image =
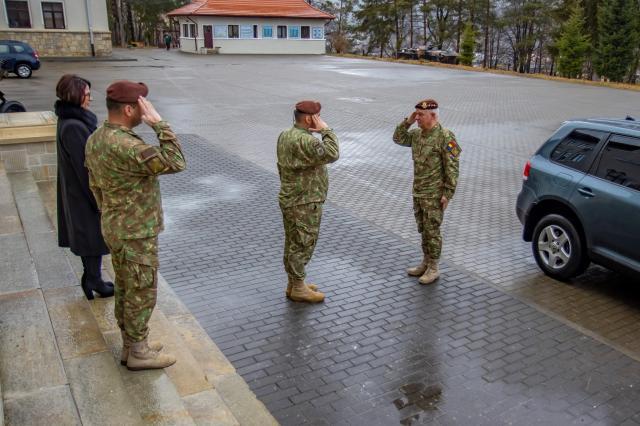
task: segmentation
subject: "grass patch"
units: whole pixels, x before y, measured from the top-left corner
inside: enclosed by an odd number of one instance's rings
[[[388,62],[409,64],[434,67],[440,68],[444,68],[487,73],[537,79],[584,85],[604,87],[625,90],[640,91],[640,85],[636,84],[621,83],[597,81],[573,79],[542,74],[532,74],[520,73],[512,71],[482,68],[460,65],[446,64],[421,60],[396,59],[392,58],[383,58],[371,56],[363,56],[351,54],[331,54],[330,56]]]

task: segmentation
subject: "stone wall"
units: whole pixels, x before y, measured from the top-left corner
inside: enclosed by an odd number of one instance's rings
[[[27,43],[37,50],[41,57],[66,57],[91,56],[90,36],[88,32],[59,31],[15,30],[8,31],[4,30],[0,32],[0,39],[5,39],[22,41]],[[94,44],[96,56],[110,56],[112,53],[111,32],[94,32]]]
[[[57,117],[51,111],[45,112],[29,112],[5,114],[0,114],[0,162],[4,163],[4,167],[7,173],[27,171],[31,171],[35,180],[40,181],[55,180],[57,175],[56,130]]]
[[[4,167],[8,173],[23,171],[31,171],[36,182],[41,181],[55,180],[57,175],[57,161],[56,146],[55,141],[45,142],[35,142],[6,145],[0,145],[0,161],[4,163]]]

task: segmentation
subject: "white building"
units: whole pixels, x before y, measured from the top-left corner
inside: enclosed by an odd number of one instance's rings
[[[109,30],[107,9],[105,0],[2,0],[2,6],[0,10],[0,39],[7,39],[27,42],[43,56],[89,56],[93,54],[99,56],[110,55],[112,47],[111,40],[111,34]]]
[[[180,39],[180,49],[185,52],[202,53],[210,49],[218,50],[222,54],[325,54],[325,26],[334,16],[313,7],[303,0],[272,0],[268,1],[244,0],[204,0],[195,2],[168,13],[170,17],[179,21],[181,30]]]

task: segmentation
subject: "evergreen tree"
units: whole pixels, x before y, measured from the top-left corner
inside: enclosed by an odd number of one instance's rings
[[[599,36],[598,47],[595,59],[596,70],[601,76],[617,82],[622,82],[628,74],[634,60],[634,54],[637,44],[636,26],[634,20],[636,7],[635,0],[604,0],[598,12],[599,30]]]
[[[473,66],[473,61],[475,54],[475,41],[476,35],[473,26],[472,22],[468,22],[465,26],[464,31],[462,36],[461,49],[461,53],[459,59],[461,64],[469,66]]]
[[[359,22],[357,30],[365,34],[368,41],[368,54],[375,48],[379,48],[379,55],[382,57],[394,31],[394,24],[391,5],[385,0],[363,0],[360,7],[355,14]]]
[[[571,16],[564,26],[561,37],[557,44],[558,52],[558,71],[563,77],[572,78],[578,78],[581,76],[586,58],[590,45],[588,36],[584,34],[584,13],[582,8],[577,4],[573,10]]]

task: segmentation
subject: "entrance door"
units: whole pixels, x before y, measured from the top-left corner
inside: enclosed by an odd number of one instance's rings
[[[204,40],[205,48],[213,48],[213,36],[212,25],[205,25],[203,26],[204,36]]]

